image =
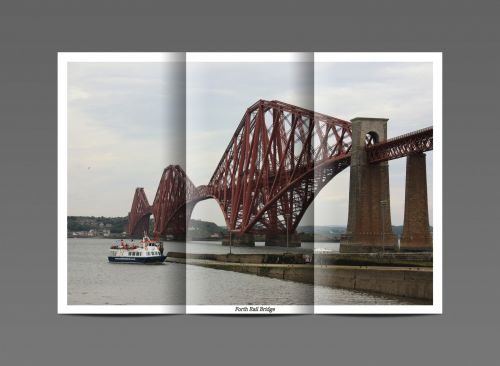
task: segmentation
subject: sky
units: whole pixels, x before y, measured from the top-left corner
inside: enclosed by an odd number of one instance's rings
[[[432,125],[432,65],[428,63],[378,63],[246,62],[188,62],[186,66],[176,63],[70,63],[68,67],[68,215],[125,216],[130,209],[135,187],[143,187],[152,204],[163,168],[170,164],[181,164],[195,185],[207,184],[246,109],[259,99],[279,100],[347,120],[360,116],[388,118],[388,136],[392,137]],[[332,180],[320,193],[306,215],[303,223],[314,217],[315,225],[347,225],[349,168]],[[404,208],[405,158],[389,162],[392,224],[402,225]],[[225,225],[221,210],[213,199],[198,203],[191,218],[213,221],[220,225]],[[427,152],[427,174],[430,218],[432,221],[432,152]]]
[[[184,63],[166,62],[143,63],[73,62],[68,64],[68,215],[101,216],[126,216],[129,212],[136,187],[144,187],[149,199],[152,204],[164,166],[171,164],[185,165],[185,67]]]

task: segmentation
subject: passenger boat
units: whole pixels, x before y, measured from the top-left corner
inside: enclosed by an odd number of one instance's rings
[[[122,239],[119,244],[111,246],[108,258],[109,262],[114,263],[145,264],[160,264],[164,262],[166,258],[163,254],[163,246],[161,242],[150,239],[148,236],[144,235],[143,239],[138,244],[132,243],[127,243]]]

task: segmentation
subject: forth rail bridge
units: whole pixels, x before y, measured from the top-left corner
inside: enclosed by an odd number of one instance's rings
[[[404,225],[399,248],[401,252],[432,252],[432,237],[428,215],[425,152],[433,149],[433,131],[431,127],[387,139],[387,119],[358,117],[347,121],[278,101],[259,100],[246,110],[210,180],[206,185],[196,186],[179,165],[171,165],[164,169],[153,204],[149,203],[142,187],[136,189],[128,219],[128,233],[133,236],[140,235],[149,228],[150,215],[154,215],[154,234],[157,238],[169,235],[184,237],[194,206],[202,200],[215,199],[220,206],[230,235],[223,243],[227,245],[229,239],[234,246],[255,246],[254,233],[265,234],[265,246],[284,246],[285,240],[292,246],[301,246],[295,231],[306,210],[323,187],[338,174],[350,166],[349,210],[347,230],[341,239],[340,253],[392,252],[397,248],[397,238],[392,231],[390,206],[388,160],[406,157],[406,179]]]

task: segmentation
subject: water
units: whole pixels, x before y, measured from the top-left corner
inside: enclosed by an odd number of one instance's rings
[[[173,263],[167,263],[160,265],[141,265],[111,264],[107,262],[108,248],[117,240],[105,239],[68,239],[68,304],[73,305],[122,305],[206,305],[261,304],[284,305],[303,305],[378,304],[382,305],[397,304],[414,304],[415,302],[404,299],[355,291],[316,286],[252,275]],[[228,253],[229,247],[224,247],[218,242],[198,242],[185,244],[181,242],[164,242],[165,252],[172,251],[196,253],[212,253],[221,254]],[[260,252],[273,253],[283,252],[287,248],[264,247],[262,242],[254,248],[243,247],[231,248],[236,253]],[[338,243],[317,243],[315,247],[334,251],[338,249]],[[289,248],[288,251],[313,252],[313,243],[304,243],[302,248]]]
[[[68,239],[68,305],[105,305],[109,304],[118,305],[124,304],[129,305],[185,305],[185,266],[180,264],[156,265],[140,265],[114,264],[108,263],[109,246],[117,240],[103,239]]]

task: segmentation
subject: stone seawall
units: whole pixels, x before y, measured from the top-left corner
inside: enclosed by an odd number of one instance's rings
[[[416,298],[429,301],[433,300],[433,273],[432,269],[426,268],[404,267],[366,267],[340,266],[327,266],[323,267],[316,267],[314,271],[314,280],[316,285],[376,292],[391,295]]]
[[[232,271],[310,284],[354,290],[369,291],[383,294],[414,298],[423,300],[431,303],[433,294],[433,271],[431,267],[418,267],[368,266],[340,265],[324,264],[326,265],[307,263],[307,255],[298,254],[294,255],[259,254],[237,255],[191,254],[168,252],[166,261],[201,266],[214,269]],[[301,261],[303,263],[293,263],[293,260]]]
[[[260,264],[260,263],[273,264],[304,264],[312,261],[312,255],[307,255],[296,253],[272,254],[198,254],[175,252],[168,252],[166,257],[173,258],[177,258],[205,260],[211,260],[220,262]]]
[[[342,265],[365,266],[418,267],[433,267],[433,253],[323,253],[310,254],[296,253],[290,253],[268,254],[261,253],[251,254],[198,254],[175,252],[168,252],[167,256],[173,258],[181,258],[196,259],[213,260],[221,262],[242,263],[292,264],[304,264],[313,262],[319,265]]]
[[[315,254],[315,264],[345,265],[368,266],[422,267],[433,267],[433,254],[430,252],[426,252],[422,253],[335,253]]]

